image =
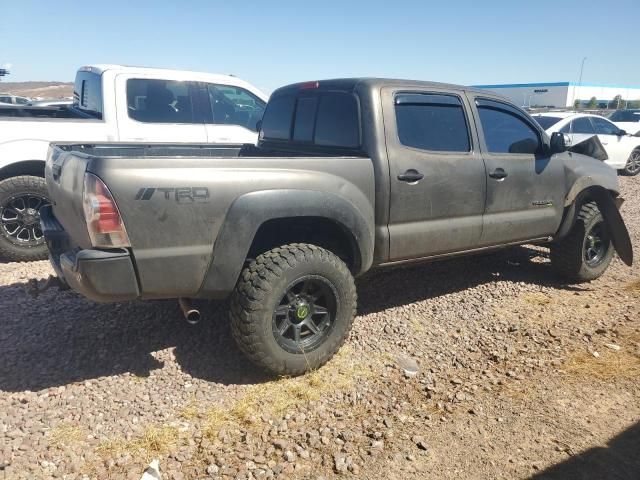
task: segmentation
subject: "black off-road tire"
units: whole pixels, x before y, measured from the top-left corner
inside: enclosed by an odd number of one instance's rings
[[[9,178],[0,182],[0,215],[2,214],[4,206],[12,199],[18,196],[25,195],[32,195],[48,199],[48,193],[44,178],[40,177],[23,175]],[[48,256],[48,250],[44,238],[35,242],[26,242],[23,244],[18,244],[15,240],[11,240],[2,226],[0,224],[0,259],[12,261],[32,261],[46,259]]]
[[[581,206],[574,225],[568,235],[558,243],[552,245],[550,249],[551,266],[557,274],[575,283],[589,282],[598,278],[606,271],[613,257],[614,249],[605,227],[602,216],[595,203],[591,202]],[[603,243],[606,249],[604,253],[596,264],[590,266],[585,257],[585,247],[588,235],[595,226],[600,226],[603,236]]]
[[[343,261],[331,252],[317,246],[308,244],[291,244],[273,249],[261,255],[243,270],[230,302],[231,327],[233,336],[242,352],[254,363],[263,369],[278,375],[296,376],[320,367],[336,353],[348,337],[356,312],[357,296],[353,276]],[[319,278],[330,286],[335,297],[335,313],[321,343],[308,352],[289,352],[278,343],[273,327],[275,311],[292,284],[309,276]]]
[[[624,169],[620,170],[620,174],[621,173],[626,176],[637,176],[640,172],[640,149],[635,149],[631,154]]]

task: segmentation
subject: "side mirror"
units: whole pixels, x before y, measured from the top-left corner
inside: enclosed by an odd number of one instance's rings
[[[562,133],[558,132],[554,132],[551,137],[550,142],[550,152],[553,156],[553,154],[561,153],[567,150],[567,144],[568,136]]]
[[[625,130],[621,129],[620,129],[617,134],[619,136],[623,136],[627,135],[627,132]]]

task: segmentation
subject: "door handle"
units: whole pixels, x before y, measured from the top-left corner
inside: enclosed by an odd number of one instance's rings
[[[489,173],[489,177],[496,179],[501,180],[507,177],[508,175],[506,171],[502,168],[496,168],[493,172]]]
[[[417,182],[425,177],[423,174],[414,169],[409,169],[404,172],[404,173],[397,176],[398,180],[410,183]]]

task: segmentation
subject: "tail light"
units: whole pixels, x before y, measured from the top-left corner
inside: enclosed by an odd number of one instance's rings
[[[118,209],[113,197],[107,187],[99,178],[92,174],[86,172],[84,182],[83,207],[89,235],[93,246],[97,247],[112,248],[130,247],[130,242]]]

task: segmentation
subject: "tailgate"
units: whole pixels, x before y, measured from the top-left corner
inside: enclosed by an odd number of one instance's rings
[[[45,177],[52,205],[52,209],[55,217],[69,235],[72,245],[84,248],[91,248],[91,243],[85,221],[83,206],[84,175],[89,161],[88,157],[81,153],[73,151],[66,151],[53,144],[49,148],[45,170]]]

